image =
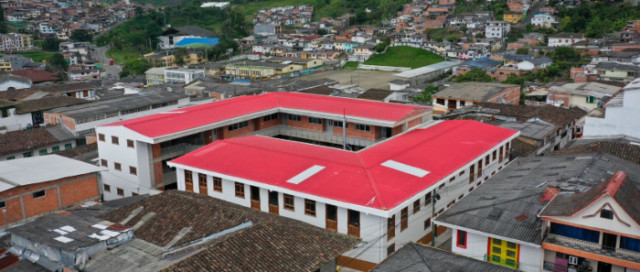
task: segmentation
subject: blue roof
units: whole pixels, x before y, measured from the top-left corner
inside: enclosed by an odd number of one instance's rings
[[[465,65],[476,68],[488,68],[497,66],[501,63],[500,62],[493,60],[492,61],[489,57],[486,57],[478,59],[471,61],[465,62],[464,65]]]
[[[192,44],[196,44],[200,43],[201,44],[205,44],[210,46],[214,46],[219,43],[219,38],[185,38],[176,44],[176,46],[187,46]]]

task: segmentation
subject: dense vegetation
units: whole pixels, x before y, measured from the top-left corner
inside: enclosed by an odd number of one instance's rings
[[[423,49],[404,46],[399,46],[395,47],[389,47],[385,53],[373,55],[365,64],[370,65],[417,68],[440,62],[444,60],[442,57]]]
[[[559,13],[561,18],[560,21],[559,31],[564,32],[572,32],[585,33],[586,37],[598,38],[602,37],[607,33],[619,31],[626,25],[629,20],[640,19],[640,9],[632,7],[629,3],[614,4],[609,2],[586,2],[574,8],[560,8]]]
[[[495,81],[487,74],[486,74],[484,70],[480,68],[472,68],[470,71],[464,74],[453,77],[452,80],[454,82],[459,82],[457,83],[466,82],[490,82]]]

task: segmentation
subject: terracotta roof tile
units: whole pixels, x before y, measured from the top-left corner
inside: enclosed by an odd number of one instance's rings
[[[13,74],[29,78],[34,83],[44,82],[49,81],[54,81],[58,80],[58,77],[54,73],[42,70],[28,69],[24,70],[20,70],[11,72]]]

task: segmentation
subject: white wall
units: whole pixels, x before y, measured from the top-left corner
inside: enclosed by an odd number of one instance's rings
[[[9,89],[9,88],[20,89],[29,88],[33,85],[27,82],[12,80],[5,80],[7,81],[0,82],[0,91],[5,91]]]
[[[9,116],[4,118],[0,116],[0,127],[6,126],[7,131],[14,131],[26,128],[28,125],[32,124],[32,118],[31,113],[23,114],[17,114],[15,108],[10,108],[12,109],[8,109]]]
[[[13,156],[15,160],[16,159],[25,158],[24,153],[27,152],[31,152],[31,156],[33,157],[37,156],[41,156],[39,151],[42,150],[46,149],[48,154],[54,153],[53,149],[54,147],[58,147],[60,152],[65,150],[65,145],[67,144],[71,144],[72,149],[76,146],[75,141],[75,139],[67,141],[58,143],[35,149],[28,150],[24,150],[20,152],[6,155],[0,156],[0,160],[6,160]]]
[[[640,127],[640,119],[636,118],[640,115],[640,90],[634,90],[632,91],[624,91],[623,106],[621,107],[606,107],[605,118],[586,117],[583,137],[607,137],[624,135],[636,138],[640,138],[640,130],[637,128]]]

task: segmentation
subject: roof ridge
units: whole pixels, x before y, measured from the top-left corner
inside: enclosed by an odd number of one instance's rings
[[[383,199],[379,189],[378,190],[377,182],[373,175],[370,171],[366,164],[362,159],[360,155],[360,153],[354,153],[358,159],[368,178],[369,183],[374,194],[374,198],[371,199],[367,204],[367,206],[373,203],[377,199],[380,204],[381,209],[383,210],[387,210],[387,207],[384,200]]]
[[[623,182],[625,181],[626,177],[626,173],[623,171],[617,171],[615,174],[610,177],[607,181],[608,183],[604,191],[605,194],[606,192],[609,196],[614,197],[619,190]]]

